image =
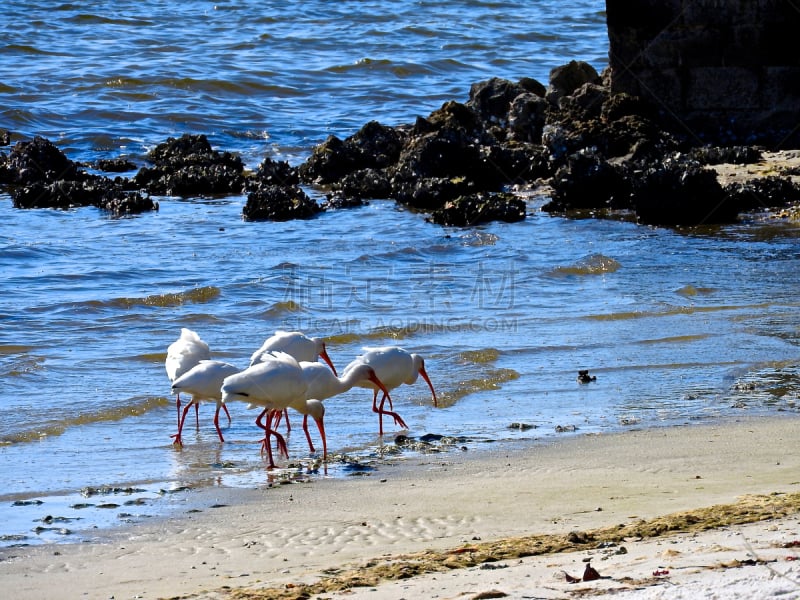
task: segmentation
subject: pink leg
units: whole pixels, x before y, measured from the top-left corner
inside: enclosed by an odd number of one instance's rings
[[[196,428],[199,432],[199,403],[194,403],[195,407],[196,421]]]
[[[324,426],[323,419],[315,419],[321,436],[323,447],[323,462],[327,462],[327,448],[325,431]]]
[[[214,420],[214,424],[220,440],[220,442],[225,442],[219,425],[219,417],[220,407],[225,408],[225,405],[218,401],[217,406],[215,412]],[[226,410],[227,413],[227,409]]]
[[[378,390],[376,389],[373,396],[373,404],[372,411],[379,414],[379,435],[383,435],[382,419],[383,413],[377,406],[377,400]]]
[[[182,440],[181,435],[185,420],[188,412],[194,402],[192,401],[186,405],[183,411],[181,418],[179,419],[178,430],[176,434],[170,435],[174,438],[173,444],[176,445],[182,446]]]
[[[307,424],[308,415],[304,415],[303,424],[303,429],[305,433],[308,443],[311,454],[315,452],[315,448],[314,448]]]
[[[177,425],[180,429],[181,417],[181,409],[180,411],[181,405],[180,395],[178,392],[176,395],[177,423]]]
[[[229,427],[231,424],[231,417],[226,405],[224,404],[222,404],[222,408],[223,408],[227,416],[229,423]]]
[[[382,426],[382,415],[385,414],[394,418],[395,424],[404,429],[408,429],[409,428],[397,412],[387,411],[383,410],[384,402],[388,397],[390,405],[390,408],[392,408],[391,404],[391,399],[388,394],[384,394],[379,407],[378,410],[381,416],[381,420],[380,435],[383,435]]]
[[[279,412],[269,409],[265,409],[256,420],[256,425],[265,430],[265,437],[263,443],[267,450],[269,461],[269,468],[275,468],[275,464],[273,458],[271,446],[269,439],[270,435],[276,436],[276,445],[280,453],[288,458],[288,451],[285,440],[279,433],[272,428],[272,421]],[[261,422],[265,415],[267,418],[266,423]]]

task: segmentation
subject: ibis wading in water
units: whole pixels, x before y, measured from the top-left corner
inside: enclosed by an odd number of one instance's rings
[[[288,452],[285,440],[273,427],[275,417],[290,406],[307,406],[306,391],[308,386],[303,376],[303,371],[295,358],[285,352],[271,352],[262,357],[261,361],[242,371],[225,378],[221,388],[223,404],[232,401],[246,402],[252,407],[259,407],[263,409],[256,420],[256,424],[265,431],[264,443],[268,454],[270,469],[275,467],[269,436],[275,436],[279,452],[288,458]]]
[[[308,402],[315,401],[322,401],[345,392],[359,385],[374,385],[389,397],[389,390],[377,376],[374,369],[368,365],[358,365],[341,377],[337,377],[331,370],[318,362],[301,361],[300,365],[307,388],[305,396]],[[304,414],[303,428],[309,444],[310,450],[314,453],[314,449],[307,426],[307,415],[300,410],[301,414]],[[407,425],[398,414],[388,411],[383,413],[392,416],[400,427],[407,429]],[[325,437],[322,429],[320,428],[323,440],[323,446],[325,446]]]
[[[225,378],[241,371],[238,367],[228,363],[212,360],[202,360],[198,364],[172,382],[172,392],[177,393],[184,392],[192,395],[192,399],[185,407],[178,424],[178,432],[171,437],[175,437],[174,444],[182,445],[181,434],[187,413],[192,405],[196,405],[200,401],[216,401],[214,424],[220,440],[225,442],[219,426],[219,416],[220,408],[225,408],[222,399],[221,387]]]
[[[210,360],[211,356],[208,344],[202,340],[197,333],[187,328],[182,328],[180,337],[174,342],[168,346],[165,367],[171,385],[176,380],[194,367],[202,360]],[[180,389],[176,393],[177,422],[179,431],[182,427]],[[190,403],[195,405],[196,424],[199,428],[199,403]],[[230,415],[227,408],[223,407],[230,422]]]
[[[352,370],[358,368],[360,364],[365,364],[373,368],[377,377],[389,391],[394,389],[403,384],[411,385],[416,382],[420,375],[425,380],[431,390],[434,406],[438,405],[434,388],[426,371],[423,357],[417,354],[412,354],[399,347],[380,347],[376,348],[364,348],[365,353],[358,357],[344,369],[344,378]],[[383,414],[393,414],[388,411],[383,410],[384,401],[388,399],[392,409],[392,402],[388,392],[384,392],[380,405],[376,404],[378,392],[382,390],[372,382],[360,381],[357,386],[373,389],[373,411],[379,414],[379,433],[383,436],[382,418]]]
[[[324,339],[309,337],[300,332],[290,332],[279,330],[262,344],[260,348],[252,354],[250,364],[252,366],[269,357],[271,352],[285,352],[300,362],[302,361],[315,362],[321,357],[330,368],[334,375],[338,375],[335,367],[327,352]],[[291,430],[288,412],[284,411],[286,419],[287,432]],[[280,421],[277,417],[276,424]]]
[[[322,358],[332,370],[334,374],[338,374],[327,352],[325,342],[320,338],[311,338],[299,332],[289,332],[278,330],[274,335],[267,339],[257,351],[251,355],[250,367],[262,361],[265,355],[271,352],[284,352],[295,358],[298,362],[303,361],[316,362],[318,358]]]

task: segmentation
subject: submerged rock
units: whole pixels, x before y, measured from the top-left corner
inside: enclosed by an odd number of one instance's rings
[[[277,221],[283,221],[295,219],[309,219],[321,211],[319,205],[305,194],[298,186],[287,186],[265,185],[259,187],[248,194],[247,202],[243,210],[243,217],[248,221],[268,220]]]
[[[142,167],[134,177],[134,184],[152,194],[187,196],[192,195],[212,195],[241,192],[244,185],[244,166],[241,158],[228,152],[221,153],[213,149],[205,135],[193,135],[185,134],[179,138],[170,138],[165,142],[158,145],[148,154],[148,159],[153,163],[153,167]]]
[[[445,204],[445,206],[433,212],[430,219],[435,223],[448,226],[470,226],[493,221],[516,222],[524,219],[526,209],[524,201],[515,195],[507,193],[478,193],[465,196],[461,196]]]

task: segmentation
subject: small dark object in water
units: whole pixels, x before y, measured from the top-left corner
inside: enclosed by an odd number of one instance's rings
[[[578,382],[584,384],[596,381],[596,376],[590,376],[588,370],[579,370],[577,378]]]
[[[534,424],[525,423],[521,422],[514,422],[507,426],[511,429],[518,429],[521,431],[526,431],[530,429],[535,429],[537,426]]]

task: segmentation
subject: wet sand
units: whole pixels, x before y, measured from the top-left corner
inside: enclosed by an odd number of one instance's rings
[[[199,492],[181,515],[113,531],[104,542],[3,549],[0,553],[0,577],[16,598],[68,597],[85,598],[361,598],[470,597],[563,598],[625,590],[630,598],[691,597],[713,576],[716,589],[729,589],[731,598],[751,584],[762,590],[769,582],[800,586],[796,541],[800,539],[800,419],[790,414],[783,418],[748,419],[720,425],[694,425],[608,435],[579,436],[546,444],[428,455],[385,466],[368,476],[263,486],[258,489],[208,489]],[[602,579],[569,583],[565,574],[581,580],[588,560]]]

